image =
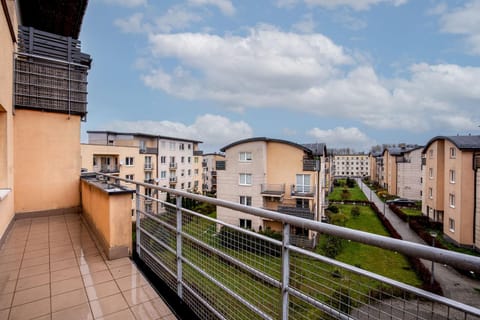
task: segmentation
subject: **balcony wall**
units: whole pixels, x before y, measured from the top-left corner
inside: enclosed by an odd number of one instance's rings
[[[82,178],[81,185],[83,212],[85,218],[91,228],[95,233],[101,244],[103,251],[109,259],[116,259],[130,255],[132,249],[131,236],[131,221],[132,195],[135,191],[121,187],[105,184],[92,180]]]

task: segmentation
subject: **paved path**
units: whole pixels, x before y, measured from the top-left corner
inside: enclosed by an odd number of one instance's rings
[[[480,291],[480,282],[466,277],[458,273],[457,271],[450,267],[439,263],[435,263],[434,268],[434,274],[435,278],[441,286],[445,296],[475,307],[480,308],[480,293],[474,289],[476,288]],[[372,190],[359,179],[356,180],[365,195],[370,201],[374,202],[380,211],[383,212],[386,218],[401,236],[403,240],[422,244],[426,244],[414,231],[410,229],[408,223],[403,221],[384,204]],[[423,259],[421,259],[422,263],[428,268],[431,269],[431,261]]]

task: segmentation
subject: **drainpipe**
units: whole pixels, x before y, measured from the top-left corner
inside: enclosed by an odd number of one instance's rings
[[[476,160],[477,156],[480,157],[480,154],[476,154],[474,151],[473,156],[473,160],[474,180],[474,199],[473,220],[473,246],[475,249],[476,243],[476,236],[477,212],[477,191],[478,193],[477,186],[477,176],[478,168],[476,165]]]

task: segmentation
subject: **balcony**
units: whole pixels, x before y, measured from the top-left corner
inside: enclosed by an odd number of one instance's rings
[[[291,196],[295,198],[314,198],[315,190],[315,186],[305,185],[300,185],[294,186],[296,185],[291,185]]]
[[[261,184],[261,193],[263,196],[274,197],[280,197],[284,196],[285,192],[285,184]]]
[[[177,168],[177,163],[175,162],[171,163],[173,162],[169,163],[169,169],[172,170],[176,170]]]
[[[175,176],[171,177],[170,176],[169,181],[172,185],[173,184],[177,183],[177,177]]]
[[[155,168],[154,167],[153,163],[145,163],[144,166],[144,171],[151,171]]]
[[[301,208],[293,206],[278,206],[278,207],[277,211],[281,213],[306,219],[313,220],[314,218],[314,213],[309,210],[311,209],[307,208]]]
[[[303,171],[319,171],[320,169],[320,160],[310,159],[303,159]]]
[[[150,147],[146,147],[144,148],[140,148],[139,150],[140,154],[156,154],[154,155],[158,154],[158,149],[156,148]]]
[[[104,173],[119,173],[119,166],[111,165],[99,165],[101,166],[96,166],[94,167],[94,171]]]
[[[217,171],[211,171],[211,175],[212,177],[217,176]]]
[[[144,183],[153,184],[155,183],[155,180],[153,179],[146,179],[145,178]]]

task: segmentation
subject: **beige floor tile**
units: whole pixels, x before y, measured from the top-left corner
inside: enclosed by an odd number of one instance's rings
[[[96,300],[90,301],[91,308],[95,318],[103,317],[110,314],[123,310],[127,309],[128,307],[127,303],[121,294],[115,294],[117,295],[110,296]]]
[[[51,283],[51,295],[54,296],[63,293],[83,288],[84,286],[82,278],[80,276],[78,277],[72,278],[60,281],[54,282]]]
[[[135,265],[131,264],[129,265],[125,265],[114,268],[110,268],[112,275],[115,279],[122,278],[124,277],[133,275],[138,273],[138,270]]]
[[[3,309],[5,310],[0,310],[0,319],[8,319],[10,311],[10,309]]]
[[[80,265],[81,265],[98,262],[104,262],[104,260],[102,256],[101,256],[99,252],[97,255],[82,256],[78,257],[78,261]]]
[[[153,299],[156,298],[149,289],[149,285],[144,287],[139,287],[129,290],[121,292],[124,296],[129,306],[132,306],[140,304]]]
[[[21,278],[28,277],[45,273],[50,271],[50,268],[49,263],[44,264],[30,267],[22,268],[20,270],[18,277]]]
[[[77,267],[77,260],[74,258],[69,258],[71,259],[67,259],[58,261],[52,261],[51,260],[50,265],[51,272],[74,267]]]
[[[18,278],[19,276],[19,271],[18,269],[16,270],[6,271],[2,272],[2,276],[9,280],[14,280]]]
[[[47,247],[46,249],[43,249],[32,251],[27,252],[23,255],[23,259],[29,259],[36,258],[44,256],[48,256],[49,254],[49,250]]]
[[[56,312],[52,314],[52,320],[66,320],[64,319],[73,320],[94,320],[93,315],[91,311],[89,303],[85,303],[80,305],[70,308],[59,311]]]
[[[3,274],[1,273],[14,270],[18,270],[20,267],[22,261],[20,260],[16,260],[16,261],[0,264],[0,274]]]
[[[47,314],[43,316],[37,317],[31,320],[51,320],[51,314],[49,314],[51,313]]]
[[[134,320],[136,319],[132,312],[128,309],[126,309],[100,318],[97,320]]]
[[[104,261],[100,261],[102,262],[94,262],[90,263],[88,262],[85,264],[80,265],[80,270],[82,274],[83,275],[84,275],[100,271],[104,270],[108,270],[108,268]]]
[[[179,319],[173,314],[171,314],[166,316],[162,318],[160,319],[162,320],[175,320]]]
[[[15,291],[12,306],[16,306],[28,303],[45,298],[50,297],[50,286],[51,285],[48,284],[44,285],[20,291]]]
[[[16,286],[17,280],[8,280],[10,279],[2,274],[0,276],[0,295],[14,292]]]
[[[98,249],[95,247],[82,247],[80,248],[74,248],[75,254],[77,257],[84,256],[97,255],[98,253]]]
[[[121,291],[131,290],[131,289],[144,286],[149,284],[142,274],[138,273],[131,275],[123,278],[115,279]]]
[[[51,262],[55,262],[70,259],[75,259],[75,253],[72,251],[68,252],[66,252],[62,254],[58,254],[50,255],[50,260]]]
[[[48,234],[44,233],[33,233],[28,236],[27,241],[30,243],[41,243],[48,242],[49,240]]]
[[[132,310],[135,315],[137,319],[159,319],[172,314],[171,310],[166,305],[160,298],[158,298],[132,307]]]
[[[112,280],[113,281],[103,282],[105,283],[96,284],[92,286],[86,287],[87,297],[88,295],[89,300],[95,300],[108,296],[120,293],[120,291],[116,283]]]
[[[121,266],[126,265],[132,264],[132,262],[129,258],[125,257],[125,258],[116,259],[114,260],[110,260],[106,261],[106,262],[110,269],[111,268],[116,268]]]
[[[63,246],[54,247],[50,247],[50,255],[59,255],[70,252],[74,249],[73,248],[71,244],[67,244]]]
[[[80,271],[78,266],[74,266],[76,267],[72,267],[51,272],[51,281],[54,282],[64,280],[81,276]]]
[[[47,298],[39,300],[33,302],[15,307],[11,309],[10,316],[10,320],[17,320],[30,319],[37,318],[43,315],[46,315],[50,313],[50,298]]]
[[[70,238],[64,238],[66,239],[62,239],[54,240],[55,241],[50,240],[49,246],[51,250],[54,249],[61,248],[67,246],[71,246],[72,244]]]
[[[1,264],[9,263],[19,261],[21,261],[23,257],[23,251],[15,253],[13,253],[9,251],[8,254],[5,254],[1,256],[0,257]]]
[[[7,293],[9,294],[4,294],[0,295],[0,310],[6,309],[11,307],[12,300],[14,293]]]
[[[16,291],[19,291],[39,286],[47,284],[51,283],[50,282],[50,273],[48,272],[46,273],[45,273],[29,277],[18,279],[18,282],[16,286]]]
[[[105,282],[113,280],[112,276],[108,270],[104,270],[100,271],[85,275],[83,275],[84,283],[86,287]]]
[[[83,304],[88,302],[88,301],[84,288],[79,289],[61,294],[51,297],[52,301],[52,312],[55,312]]]
[[[24,258],[22,261],[22,268],[30,267],[39,265],[47,263],[49,263],[49,257],[48,255],[44,256],[46,255],[38,257],[27,259]]]

